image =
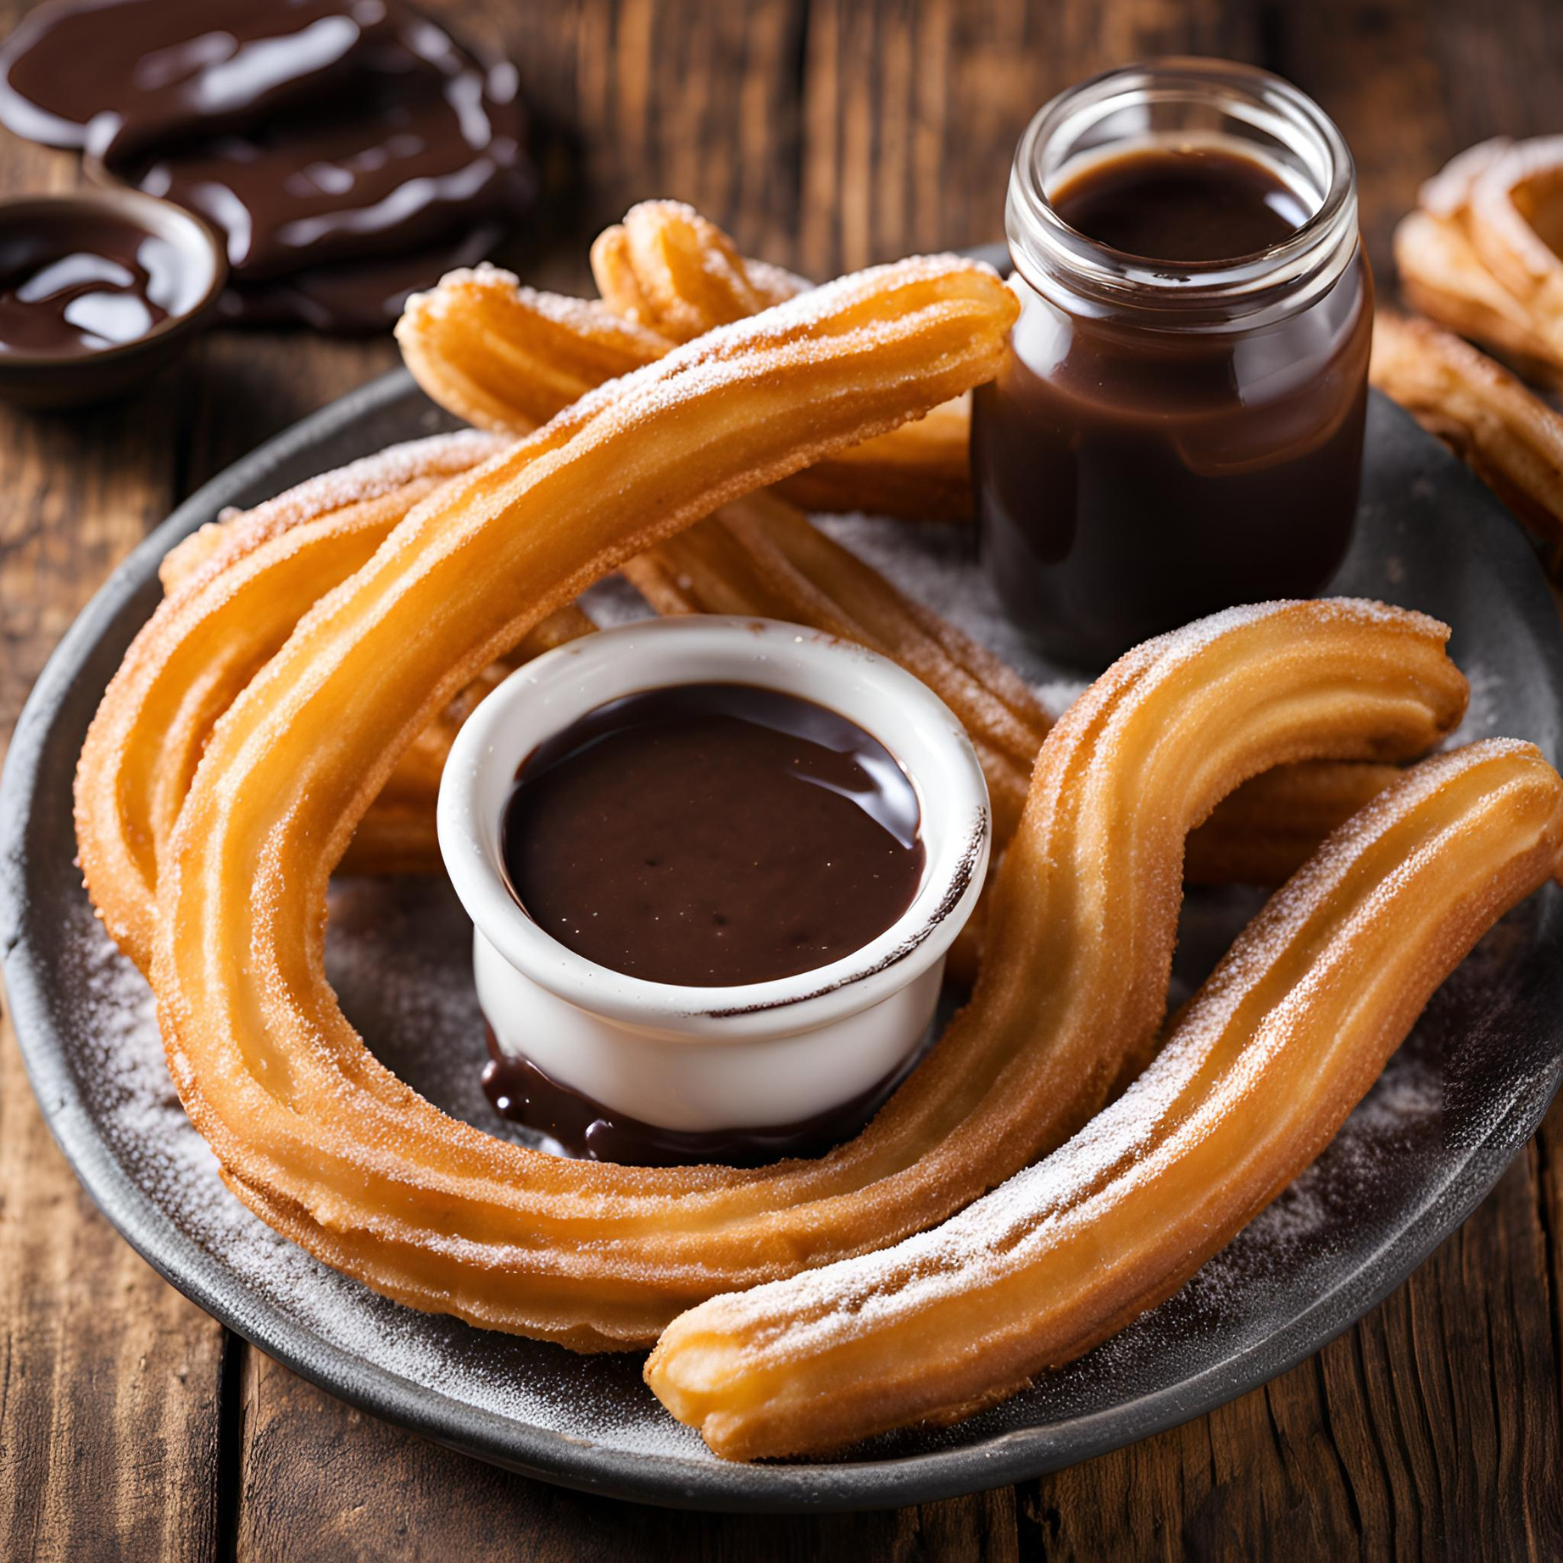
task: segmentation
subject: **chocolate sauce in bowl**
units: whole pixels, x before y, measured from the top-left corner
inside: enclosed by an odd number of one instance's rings
[[[119,217],[78,211],[59,215],[25,232],[0,230],[0,354],[86,355],[140,339],[173,314],[191,306],[188,263],[175,244]]]
[[[706,987],[760,983],[818,968],[858,950],[897,921],[915,896],[925,863],[916,790],[892,755],[872,736],[840,714],[786,693],[740,684],[702,683],[647,690],[594,709],[539,747],[522,766],[506,813],[502,851],[513,892],[534,921],[559,942],[602,966],[654,982]]]

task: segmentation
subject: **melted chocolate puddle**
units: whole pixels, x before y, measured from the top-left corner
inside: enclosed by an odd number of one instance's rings
[[[789,1157],[815,1158],[858,1133],[916,1064],[923,1050],[867,1090],[821,1113],[787,1124],[693,1132],[670,1130],[624,1115],[551,1078],[528,1060],[508,1057],[500,1051],[491,1028],[485,1028],[490,1058],[482,1073],[482,1089],[499,1116],[542,1134],[564,1156],[629,1165],[660,1166],[716,1164],[740,1167],[764,1166]]]
[[[527,127],[512,64],[485,65],[432,22],[396,0],[236,0],[217,11],[205,0],[55,0],[31,14],[0,49],[0,120],[19,134],[58,145],[81,147],[98,173],[173,201],[204,216],[225,235],[233,279],[224,314],[234,320],[298,320],[327,330],[376,330],[393,322],[408,292],[484,255],[533,204],[537,182],[525,149]]]

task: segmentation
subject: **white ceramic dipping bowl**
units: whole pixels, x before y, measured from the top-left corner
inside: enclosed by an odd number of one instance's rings
[[[799,1123],[869,1091],[910,1059],[931,1024],[948,947],[968,918],[983,883],[991,848],[987,788],[972,746],[956,716],[926,686],[892,662],[851,643],[776,621],[698,616],[639,622],[584,638],[527,663],[486,698],[460,731],[444,770],[438,801],[438,837],[454,888],[475,925],[474,962],[478,999],[503,1054],[528,1059],[554,1080],[628,1117],[678,1132],[738,1130]],[[610,970],[566,948],[533,922],[510,889],[502,858],[502,821],[518,768],[540,743],[603,703],[640,691],[689,682],[736,682],[784,691],[836,710],[876,737],[901,764],[917,791],[926,864],[908,909],[883,933],[847,957],[794,976],[741,986],[699,987],[657,983]]]

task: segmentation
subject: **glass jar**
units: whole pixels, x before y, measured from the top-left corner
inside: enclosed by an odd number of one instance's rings
[[[1140,640],[1227,605],[1316,593],[1337,569],[1351,538],[1359,486],[1372,318],[1372,282],[1358,233],[1355,175],[1348,148],[1330,119],[1298,89],[1264,71],[1217,61],[1175,59],[1118,69],[1060,95],[1037,114],[1019,144],[1008,189],[1007,229],[1022,310],[1001,375],[976,393],[971,450],[984,564],[1006,609],[1043,651],[1075,666],[1098,667]],[[1233,258],[1168,262],[1116,250],[1065,223],[1053,202],[1094,169],[1169,152],[1241,158],[1285,189],[1301,221],[1268,247]]]

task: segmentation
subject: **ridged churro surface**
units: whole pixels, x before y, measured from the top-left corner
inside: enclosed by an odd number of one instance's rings
[[[491,265],[451,274],[431,291],[411,297],[396,331],[404,359],[423,389],[445,409],[483,429],[514,433],[529,431],[595,384],[628,371],[711,329],[742,319],[807,290],[808,284],[774,267],[740,256],[727,234],[681,202],[653,201],[640,203],[595,242],[591,259],[603,300],[587,301],[540,293]],[[969,404],[964,396],[880,437],[838,453],[783,481],[784,493],[807,508],[943,520],[970,518],[972,506],[968,470]]]
[[[1040,1371],[1066,1363],[1174,1292],[1317,1156],[1373,1082],[1437,986],[1498,916],[1557,872],[1563,837],[1563,782],[1532,745],[1493,740],[1423,762],[1338,832],[1247,929],[1184,1013],[1155,1061],[1123,1095],[1067,1144],[938,1228],[877,1253],[705,1304],[671,1324],[647,1363],[647,1381],[676,1417],[697,1427],[716,1453],[738,1459],[818,1451],[913,1421],[947,1421],[1014,1392]]]

